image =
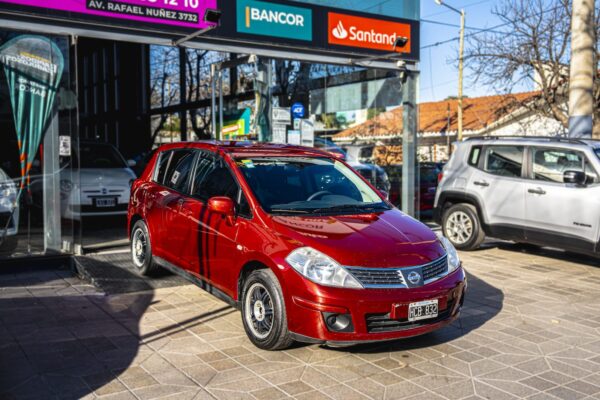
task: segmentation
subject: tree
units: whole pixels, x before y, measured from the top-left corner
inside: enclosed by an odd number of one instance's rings
[[[568,106],[570,44],[571,40],[571,0],[503,0],[493,7],[492,13],[501,20],[502,24],[494,29],[470,36],[465,57],[468,66],[473,73],[474,78],[502,93],[511,93],[518,86],[534,82],[540,94],[531,99],[521,101],[519,106],[541,115],[558,120],[566,130],[569,121]],[[596,79],[594,86],[595,109],[594,122],[594,137],[600,137],[600,79]],[[596,10],[596,37],[598,37],[600,12]]]

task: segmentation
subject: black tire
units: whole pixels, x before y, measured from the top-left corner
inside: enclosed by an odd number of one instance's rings
[[[4,254],[8,254],[13,253],[16,249],[18,245],[18,239],[16,235],[14,236],[7,236],[2,239],[0,237],[0,253]]]
[[[159,267],[154,261],[152,254],[152,248],[147,226],[143,220],[139,220],[134,225],[131,235],[131,251],[132,261],[138,273],[144,276],[150,276],[154,274]],[[139,253],[141,249],[143,253]]]
[[[280,285],[274,273],[269,269],[260,269],[251,273],[244,282],[241,299],[242,311],[242,319],[245,331],[253,344],[259,348],[266,350],[281,350],[290,347],[293,342],[287,326],[287,319],[285,305]],[[268,296],[268,300],[264,297],[252,298],[257,293],[264,289]],[[272,312],[269,319],[269,305]]]
[[[480,220],[476,209],[473,205],[465,203],[461,203],[452,206],[444,212],[442,223],[442,231],[444,235],[457,249],[464,250],[474,250],[478,248],[485,238],[485,233],[482,228]]]

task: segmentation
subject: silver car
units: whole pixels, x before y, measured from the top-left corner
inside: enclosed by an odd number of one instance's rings
[[[434,217],[441,224],[443,233],[457,248],[467,250],[476,249],[482,242],[486,235],[509,240],[559,248],[575,252],[598,256],[600,251],[600,141],[541,137],[507,138],[487,137],[472,139],[460,142],[445,169],[436,193]]]
[[[19,208],[16,201],[17,193],[17,186],[5,172],[0,168],[0,252],[11,252],[17,245],[17,240],[19,213]]]

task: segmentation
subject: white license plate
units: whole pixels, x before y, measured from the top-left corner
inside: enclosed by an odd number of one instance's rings
[[[435,318],[438,316],[438,299],[430,300],[412,303],[409,304],[408,315],[408,320],[412,322],[426,319]]]
[[[105,198],[103,199],[95,199],[95,203],[96,207],[101,208],[115,207],[116,205],[116,199],[114,198]]]

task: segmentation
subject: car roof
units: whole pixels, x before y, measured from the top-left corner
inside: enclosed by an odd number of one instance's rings
[[[330,153],[309,147],[280,144],[232,141],[196,141],[194,142],[181,142],[170,144],[166,144],[159,147],[158,151],[172,150],[174,149],[189,148],[202,149],[229,154],[233,157],[254,157],[277,156],[293,156],[322,157],[333,158]]]
[[[525,145],[530,144],[534,145],[545,144],[562,144],[584,146],[595,148],[600,148],[600,140],[591,139],[573,138],[553,136],[486,136],[482,137],[469,137],[463,143],[478,144],[494,143],[515,144]]]

